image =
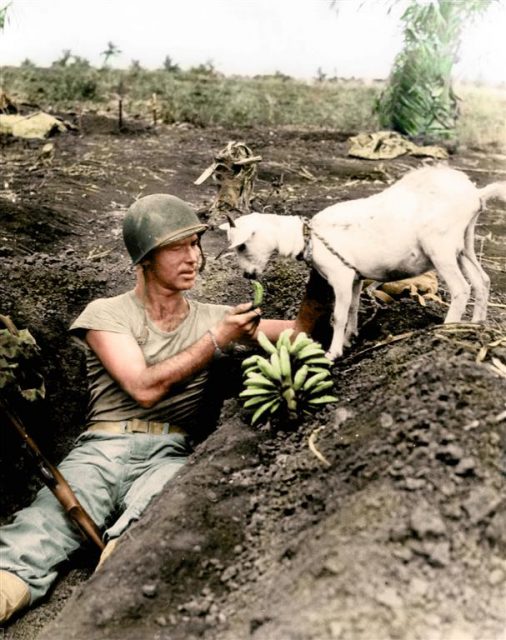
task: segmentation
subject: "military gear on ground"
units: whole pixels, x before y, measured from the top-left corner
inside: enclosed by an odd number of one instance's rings
[[[154,249],[163,245],[178,241],[195,234],[201,234],[207,229],[207,225],[201,222],[191,207],[177,197],[165,194],[155,194],[139,198],[128,210],[123,223],[123,236],[125,245],[134,264],[137,264]]]

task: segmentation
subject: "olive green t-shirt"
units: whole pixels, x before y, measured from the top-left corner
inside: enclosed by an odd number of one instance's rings
[[[208,376],[207,368],[170,388],[170,392],[153,407],[143,408],[111,377],[98,358],[84,340],[86,330],[91,329],[132,335],[138,343],[144,355],[147,364],[151,365],[169,358],[194,343],[210,328],[220,322],[229,310],[228,306],[210,304],[189,300],[189,312],[186,318],[174,331],[166,332],[159,329],[145,314],[144,308],[133,291],[113,297],[98,299],[90,303],[72,324],[69,330],[85,348],[89,394],[87,425],[102,421],[118,421],[136,418],[170,423],[191,430],[192,419],[196,416]]]

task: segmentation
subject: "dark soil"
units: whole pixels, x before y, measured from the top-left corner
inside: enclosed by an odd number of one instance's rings
[[[47,600],[6,627],[4,638],[11,640],[195,640],[506,640],[506,415],[504,366],[506,362],[506,277],[505,206],[493,200],[479,221],[477,244],[492,282],[487,326],[441,327],[446,307],[431,300],[425,307],[409,297],[388,306],[363,298],[360,338],[332,368],[339,402],[292,430],[251,429],[236,399],[242,351],[218,363],[217,380],[225,398],[217,429],[199,445],[189,464],[152,504],[143,519],[131,528],[102,570],[93,575],[96,553],[86,548],[62,568],[62,576]],[[335,131],[282,129],[225,130],[176,126],[150,129],[137,122],[121,135],[108,118],[86,116],[80,132],[57,137],[52,161],[38,156],[43,143],[1,139],[0,244],[0,313],[9,314],[19,327],[28,327],[41,347],[48,398],[22,415],[40,446],[52,460],[62,459],[82,429],[86,402],[82,354],[65,333],[70,322],[91,298],[115,294],[132,286],[134,278],[120,240],[123,211],[140,194],[170,192],[188,200],[206,217],[215,189],[210,182],[198,187],[192,183],[228,140],[242,140],[263,157],[255,190],[257,210],[310,216],[331,202],[375,193],[422,160],[407,157],[387,162],[361,162],[346,157],[346,135]],[[232,255],[214,259],[226,242],[215,227],[205,235],[206,271],[192,295],[213,302],[239,303],[250,298],[250,284],[239,277]],[[17,438],[3,429],[0,474],[3,499],[2,521],[7,522],[16,508],[28,504],[39,484]],[[264,316],[294,317],[308,276],[306,266],[277,259],[265,275]],[[449,164],[464,169],[479,186],[505,178],[506,158],[485,151],[467,151],[453,155]]]

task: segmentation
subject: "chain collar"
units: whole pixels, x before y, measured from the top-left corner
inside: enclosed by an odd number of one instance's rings
[[[306,217],[301,216],[303,237],[304,241],[304,248],[302,253],[298,259],[303,259],[309,266],[313,266],[313,237],[320,241],[325,247],[347,267],[355,272],[358,277],[362,278],[360,272],[336,250],[319,234],[312,228],[310,219]]]

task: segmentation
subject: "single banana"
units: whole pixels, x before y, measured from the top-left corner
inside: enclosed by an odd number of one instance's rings
[[[281,366],[279,355],[277,351],[275,351],[275,352],[271,354],[270,361],[270,363],[272,367],[275,379],[282,381]]]
[[[255,425],[266,412],[270,410],[270,409],[275,403],[279,402],[278,398],[274,398],[274,399],[270,401],[265,403],[260,407],[256,410],[252,417],[251,422],[252,425]]]
[[[324,366],[331,367],[333,363],[327,357],[323,356],[319,356],[315,357],[312,357],[308,358],[303,362],[309,366],[312,365],[320,365]]]
[[[302,365],[296,372],[293,378],[293,389],[296,391],[300,389],[306,380],[309,373],[309,369],[307,365]]]
[[[254,365],[249,367],[243,371],[243,377],[246,379],[252,376],[259,375],[260,375],[260,372],[257,365],[256,364]]]
[[[264,350],[265,351],[270,354],[277,353],[277,352],[276,348],[269,339],[264,333],[260,331],[258,334],[257,339],[259,344]]]
[[[255,406],[261,403],[263,404],[264,403],[269,401],[268,397],[262,396],[257,396],[250,398],[244,402],[243,407],[245,409]]]
[[[270,379],[269,379],[262,374],[258,373],[251,373],[244,382],[244,386],[251,386],[253,387],[258,386],[271,388],[275,389],[278,386]]]
[[[308,404],[313,405],[319,405],[338,401],[338,398],[334,396],[330,395],[322,395],[324,396],[319,396],[319,397],[308,400]]]
[[[317,356],[323,356],[325,352],[318,343],[313,342],[300,350],[297,354],[297,358],[300,360],[304,360],[310,357]]]
[[[277,397],[277,401],[271,405],[269,412],[272,415],[278,410],[281,405],[281,401]]]
[[[319,383],[314,387],[311,389],[310,394],[312,396],[320,395],[322,391],[326,390],[332,387],[333,387],[334,384],[332,380],[328,381],[323,381]]]
[[[323,371],[327,371],[328,375],[330,375],[330,370],[320,365],[308,364],[306,362],[306,366],[308,366],[309,371],[311,374],[315,373],[319,373]]]
[[[256,364],[257,361],[260,356],[257,354],[255,354],[247,358],[242,361],[241,365],[243,368],[247,368],[252,365]]]
[[[260,306],[263,300],[264,292],[264,287],[260,282],[256,280],[252,280],[253,292],[252,309]]]
[[[248,397],[260,395],[269,395],[273,393],[274,390],[261,387],[255,387],[253,388],[248,388],[240,392],[239,395],[241,397]]]
[[[289,348],[291,343],[290,341],[290,337],[293,333],[293,329],[286,329],[280,334],[276,343],[276,348],[279,352],[279,350],[283,344],[288,348]]]
[[[261,358],[258,362],[258,367],[261,373],[269,379],[281,381],[281,377],[279,369],[276,371],[273,367],[270,361],[265,358]]]
[[[302,389],[306,392],[312,389],[316,385],[322,381],[329,376],[329,371],[325,370],[308,377]]]
[[[286,345],[282,344],[279,350],[280,371],[283,379],[285,383],[290,384],[292,376],[291,370],[291,366],[290,357]]]
[[[310,344],[313,343],[313,340],[307,336],[306,332],[299,332],[289,347],[290,353],[294,355],[298,353],[301,349]]]

